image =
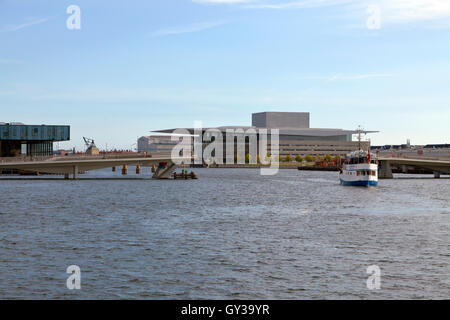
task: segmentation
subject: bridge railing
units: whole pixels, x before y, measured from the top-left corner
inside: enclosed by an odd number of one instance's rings
[[[56,157],[50,156],[32,156],[34,157],[26,156],[18,156],[14,157],[0,157],[0,163],[4,163],[23,162],[27,162],[44,161],[51,160],[55,158]]]
[[[28,156],[4,157],[0,157],[0,163],[26,162],[45,161],[54,161],[75,160],[79,160],[112,159],[119,159],[142,158],[149,158],[153,156],[144,153],[140,153],[116,154],[109,153],[107,154],[94,155],[80,154],[76,154],[74,155],[70,154],[63,156],[59,155],[49,156]]]

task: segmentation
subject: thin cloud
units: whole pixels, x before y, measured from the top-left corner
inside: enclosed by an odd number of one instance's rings
[[[311,8],[331,6],[344,5],[349,4],[354,2],[354,0],[305,0],[301,1],[297,1],[285,2],[287,1],[279,2],[261,2],[256,4],[246,5],[245,8],[262,9],[284,9],[307,8]]]
[[[398,76],[394,74],[382,73],[374,73],[372,74],[363,74],[347,75],[343,75],[339,74],[328,76],[320,76],[302,77],[298,79],[305,80],[318,80],[330,82],[342,80],[360,80],[374,78],[390,78]]]
[[[193,24],[182,26],[172,27],[158,30],[152,33],[151,36],[154,37],[162,36],[167,35],[174,35],[188,33],[197,32],[209,29],[220,26],[226,23],[227,22],[221,21],[217,21],[215,22],[205,22]]]
[[[19,60],[9,59],[4,59],[0,58],[0,64],[8,65],[13,64],[19,64],[23,63],[23,62]]]
[[[13,91],[0,91],[0,96],[7,95],[14,95],[17,93]]]
[[[3,32],[12,32],[35,25],[37,25],[45,22],[49,20],[48,18],[39,18],[41,19],[32,20],[26,23],[21,24],[17,25],[9,25],[0,30]]]
[[[253,2],[256,0],[191,0],[196,3],[211,4],[239,4],[244,3]]]
[[[318,7],[325,6],[330,6],[343,4],[355,2],[355,0],[307,0],[287,1],[265,0],[191,0],[195,3],[206,4],[231,4],[244,5],[245,8],[264,9],[277,9],[300,8]]]
[[[393,21],[400,22],[417,21],[441,19],[450,17],[450,1],[446,0],[382,0],[380,6],[382,13],[384,12],[387,18]]]
[[[343,6],[348,8],[350,12],[354,13],[356,8],[357,14],[366,15],[366,10],[369,5],[376,5],[380,7],[382,21],[389,23],[404,23],[422,21],[437,21],[450,18],[450,0],[293,0],[289,1],[287,0],[192,0],[193,2],[201,4],[234,4],[246,9],[275,9],[282,10],[315,8],[337,6]]]

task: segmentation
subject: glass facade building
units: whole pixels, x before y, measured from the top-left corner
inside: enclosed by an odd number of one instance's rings
[[[49,156],[53,155],[53,142],[66,141],[70,140],[70,126],[62,125],[27,125],[20,123],[0,123],[0,157],[11,157],[24,155],[29,156]]]

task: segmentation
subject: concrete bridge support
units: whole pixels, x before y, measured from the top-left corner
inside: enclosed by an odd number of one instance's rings
[[[168,162],[168,163],[160,163],[155,172],[153,176],[153,178],[158,179],[169,179],[171,175],[176,169],[179,166],[172,162]]]
[[[438,171],[434,171],[434,178],[439,179],[441,177],[441,173]]]
[[[73,167],[73,180],[78,180],[79,167],[76,165],[74,166]]]
[[[382,179],[393,179],[393,175],[391,165],[389,161],[380,161],[381,165],[380,169],[379,170],[379,178]]]

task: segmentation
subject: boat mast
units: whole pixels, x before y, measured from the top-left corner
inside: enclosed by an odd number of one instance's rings
[[[362,139],[361,135],[363,132],[363,128],[360,126],[362,125],[359,125],[357,130],[358,134],[359,151],[361,151],[361,139]]]

